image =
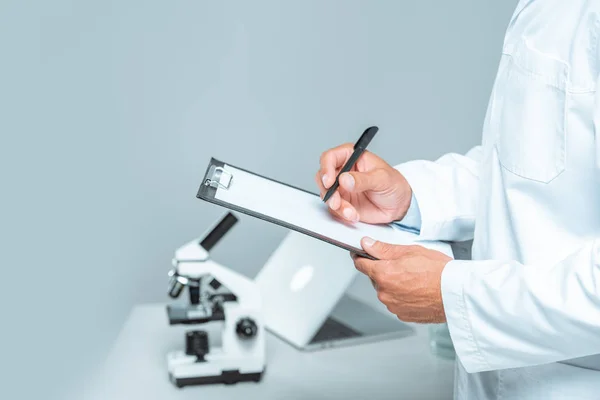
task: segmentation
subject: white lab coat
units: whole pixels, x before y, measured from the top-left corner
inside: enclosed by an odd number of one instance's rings
[[[520,2],[507,30],[500,63],[485,119],[481,144],[465,155],[448,154],[435,161],[413,161],[397,166],[412,186],[421,215],[420,235],[424,238],[456,241],[473,239],[473,261],[450,261],[442,275],[442,295],[450,333],[457,353],[455,399],[600,399],[600,93],[598,82],[600,71],[600,0],[534,0]]]

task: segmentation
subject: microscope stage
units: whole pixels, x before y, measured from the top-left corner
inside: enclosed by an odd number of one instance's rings
[[[206,323],[212,321],[222,321],[225,319],[222,310],[213,311],[209,313],[198,307],[174,305],[167,305],[167,313],[170,325],[183,324],[193,325]]]

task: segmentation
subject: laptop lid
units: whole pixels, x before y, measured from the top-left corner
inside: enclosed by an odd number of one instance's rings
[[[256,276],[255,280],[261,291],[266,326],[268,330],[297,347],[305,347],[317,332],[358,273],[354,266],[348,251],[294,231],[290,231]]]

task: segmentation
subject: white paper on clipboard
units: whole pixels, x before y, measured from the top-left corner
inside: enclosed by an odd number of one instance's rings
[[[417,244],[440,251],[452,257],[452,251],[449,243],[434,241],[421,241],[415,233],[405,231],[393,225],[375,225],[358,222],[353,224],[343,222],[331,215],[318,195],[259,175],[212,158],[197,195],[200,199],[286,227],[341,247],[364,256],[368,256],[361,247],[360,242],[363,237],[367,236],[379,241],[394,244]]]

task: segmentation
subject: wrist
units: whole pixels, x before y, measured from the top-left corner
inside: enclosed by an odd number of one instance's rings
[[[401,181],[399,184],[400,189],[399,190],[400,195],[398,207],[395,216],[394,221],[401,221],[407,214],[411,206],[412,201],[413,197],[413,192],[411,187],[403,176],[401,176]]]

